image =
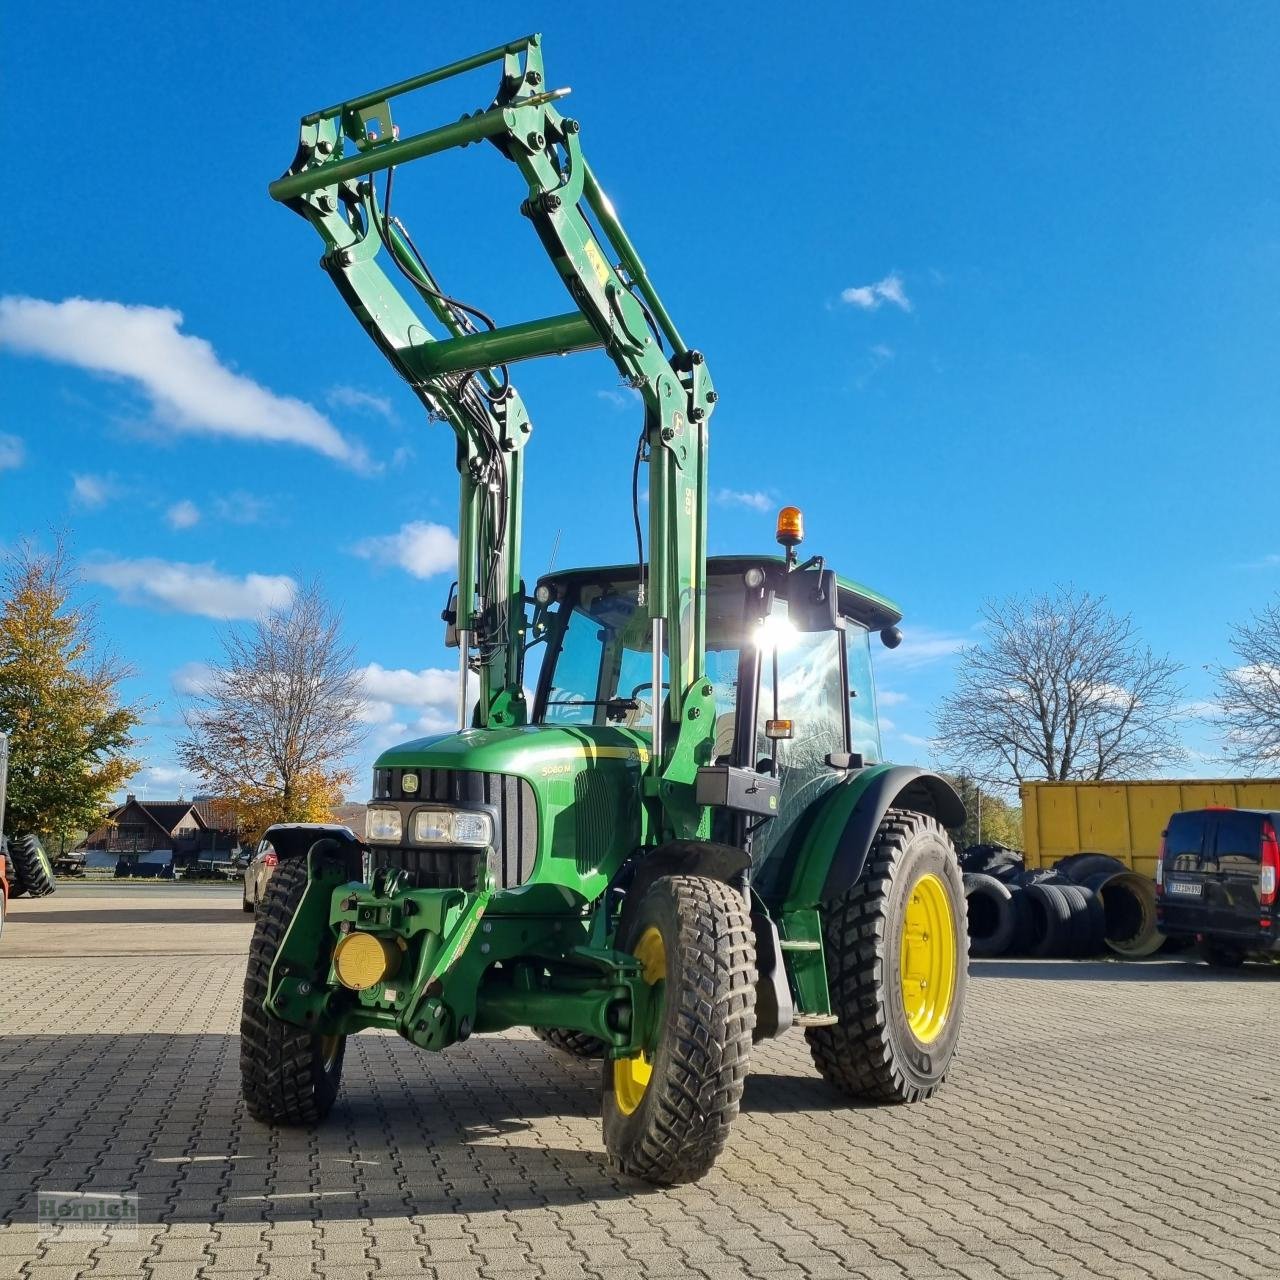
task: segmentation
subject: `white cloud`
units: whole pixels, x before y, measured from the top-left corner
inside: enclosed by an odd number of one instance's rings
[[[452,732],[459,728],[455,712],[449,712],[430,710],[414,723],[413,727],[414,731],[422,735],[428,735]]]
[[[903,640],[897,649],[879,649],[876,653],[877,664],[903,670],[918,668],[952,657],[970,641],[961,636],[935,631],[925,627],[903,627]]]
[[[909,313],[913,306],[905,293],[904,283],[900,275],[894,271],[875,283],[846,288],[841,293],[841,301],[865,310],[874,310],[887,302]]]
[[[110,587],[125,603],[155,607],[217,619],[248,619],[289,606],[297,585],[291,577],[251,573],[241,577],[220,572],[212,563],[190,564],[147,557],[134,560],[106,559],[91,561],[82,567],[85,579]]]
[[[244,490],[237,490],[227,495],[217,497],[214,502],[215,512],[219,519],[226,522],[241,525],[255,524],[263,520],[268,505],[264,500]]]
[[[171,686],[176,693],[187,695],[198,695],[204,693],[213,681],[214,673],[207,663],[191,660],[173,672],[171,678]]]
[[[876,689],[876,701],[878,706],[886,707],[900,705],[908,701],[908,695],[891,689]]]
[[[159,798],[155,792],[161,791],[185,795],[188,799],[193,794],[198,784],[198,778],[188,770],[176,765],[154,765],[145,768],[130,781],[127,789],[134,794],[147,794],[146,798],[152,800]]]
[[[454,671],[429,667],[418,671],[407,669],[388,669],[372,662],[361,671],[366,699],[403,706],[423,708],[451,705],[457,701],[459,676]]]
[[[198,523],[200,519],[200,511],[190,499],[183,499],[170,506],[166,512],[166,519],[173,529],[178,530],[189,528]]]
[[[715,492],[715,501],[722,505],[738,505],[762,512],[770,510],[774,504],[774,500],[770,494],[762,491],[736,491],[725,487]]]
[[[30,297],[0,296],[0,344],[20,353],[70,364],[97,374],[128,379],[146,394],[158,419],[177,431],[298,444],[361,470],[370,468],[364,449],[346,439],[326,416],[302,400],[277,394],[223,364],[208,341],[182,332],[183,314],[173,309],[78,298],[55,302]]]
[[[367,559],[395,563],[416,577],[427,578],[453,568],[457,563],[458,542],[451,530],[444,526],[427,522],[416,521],[405,524],[394,534],[368,537],[357,543],[352,549],[354,554]]]
[[[882,363],[893,359],[895,355],[894,349],[886,344],[882,343],[878,343],[872,345],[869,349],[871,355]]]
[[[6,433],[0,433],[0,471],[8,469],[15,469],[23,464],[25,457],[25,448],[23,440],[16,436]]]
[[[378,700],[364,700],[357,714],[357,718],[363,723],[370,724],[383,724],[391,722],[395,716],[395,709],[390,702]]]
[[[76,505],[89,510],[99,509],[121,494],[120,486],[114,477],[74,473],[73,477],[72,498]]]
[[[624,409],[638,402],[641,398],[638,390],[629,386],[615,389],[601,389],[596,392],[597,397],[609,404],[616,409]]]
[[[395,416],[392,404],[388,398],[351,386],[341,385],[330,388],[326,395],[326,401],[333,406],[352,409],[357,411],[377,414],[389,419]]]
[[[923,749],[932,750],[934,744],[931,739],[905,732],[901,732],[897,736],[904,742],[912,746]]]

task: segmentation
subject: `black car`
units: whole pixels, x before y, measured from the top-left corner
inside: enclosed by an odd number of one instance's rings
[[[1158,923],[1166,934],[1195,935],[1209,963],[1234,968],[1250,954],[1280,952],[1280,912],[1277,908],[1277,889],[1280,878],[1280,813],[1263,810],[1209,808],[1172,814],[1164,836],[1156,874]]]

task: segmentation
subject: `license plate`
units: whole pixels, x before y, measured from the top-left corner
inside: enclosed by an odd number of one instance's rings
[[[1171,881],[1168,887],[1170,892],[1175,895],[1201,897],[1203,885],[1198,882]]]

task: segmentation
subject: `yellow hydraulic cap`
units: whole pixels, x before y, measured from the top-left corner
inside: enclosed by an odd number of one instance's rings
[[[790,548],[799,545],[804,539],[803,517],[799,508],[792,506],[786,506],[779,511],[776,529],[776,541],[783,546]]]
[[[393,940],[381,938],[369,933],[353,932],[343,936],[336,945],[333,958],[335,971],[340,982],[349,989],[364,990],[396,975],[400,965],[401,951]]]

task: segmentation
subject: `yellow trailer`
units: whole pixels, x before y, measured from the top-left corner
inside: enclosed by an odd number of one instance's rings
[[[1171,813],[1213,806],[1280,809],[1280,779],[1160,780],[1121,782],[1029,782],[1020,786],[1026,863],[1031,868],[1051,866],[1059,857],[1078,852],[1100,852],[1114,855],[1135,871],[1153,877],[1162,835]]]

